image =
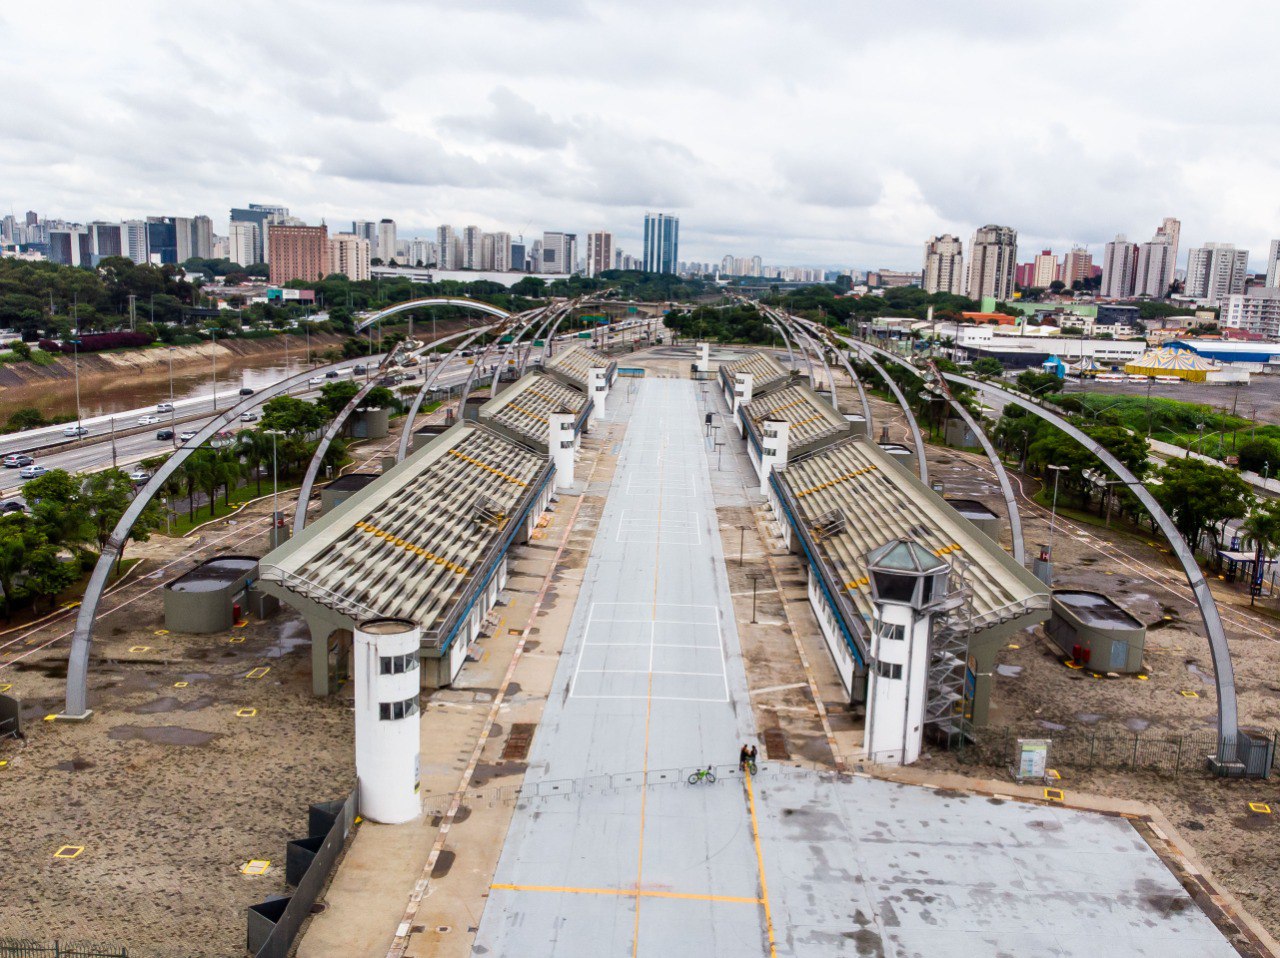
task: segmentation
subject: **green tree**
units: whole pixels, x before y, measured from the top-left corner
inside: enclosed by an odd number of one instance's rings
[[[1264,567],[1264,560],[1275,558],[1280,547],[1280,501],[1272,499],[1255,500],[1248,516],[1240,526],[1240,532],[1245,543],[1252,543],[1255,548],[1255,571]],[[1251,605],[1256,596],[1251,585]]]
[[[34,524],[23,515],[11,515],[0,518],[0,594],[3,601],[6,621],[11,620],[14,603],[22,594],[16,584],[18,577],[26,572],[32,555],[45,541]]]
[[[1053,393],[1061,392],[1064,387],[1063,381],[1054,374],[1032,370],[1025,370],[1019,373],[1015,380],[1019,388],[1030,394],[1040,396]]]
[[[1250,499],[1250,488],[1236,472],[1195,459],[1170,459],[1157,473],[1161,483],[1152,488],[1152,493],[1164,510],[1169,514],[1178,530],[1194,549],[1206,532],[1210,534],[1213,548],[1217,548],[1223,523],[1245,517]]]
[[[261,428],[268,430],[278,430],[292,436],[304,436],[324,427],[324,416],[320,408],[314,404],[291,396],[277,396],[264,404],[261,422]]]
[[[1280,475],[1280,444],[1271,439],[1255,438],[1241,443],[1238,451],[1239,469],[1274,476]]]
[[[29,506],[33,523],[49,543],[72,548],[83,547],[94,541],[93,523],[77,479],[65,470],[53,469],[44,475],[29,481],[23,486],[23,494]]]
[[[136,493],[133,483],[121,469],[110,469],[88,474],[83,483],[81,500],[88,510],[100,554],[105,548],[111,535],[124,513],[131,505]],[[121,543],[117,558],[118,572],[128,541],[146,542],[153,531],[163,522],[163,512],[159,503],[153,500],[147,503],[133,523],[125,542]]]
[[[37,547],[29,554],[24,586],[36,600],[33,604],[38,612],[38,598],[48,598],[50,609],[56,597],[76,582],[80,574],[78,562],[65,560],[57,548],[46,543]]]
[[[321,394],[318,400],[318,405],[326,412],[325,419],[330,420],[335,418],[352,398],[359,392],[360,384],[353,380],[347,379],[328,382],[321,387]]]
[[[972,367],[973,372],[980,376],[998,377],[1002,375],[1004,371],[1004,366],[999,360],[993,357],[981,357],[973,362]]]
[[[262,480],[264,471],[270,467],[272,462],[272,436],[257,430],[241,430],[236,437],[235,449],[256,480],[256,490],[259,496],[262,492]]]
[[[9,416],[5,431],[18,431],[37,428],[46,424],[45,418],[36,408],[25,407],[17,410]]]

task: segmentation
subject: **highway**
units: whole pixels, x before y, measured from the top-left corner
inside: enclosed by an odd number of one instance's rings
[[[72,473],[97,471],[113,466],[127,468],[145,459],[172,451],[176,446],[172,440],[157,440],[156,432],[173,427],[178,435],[186,429],[198,429],[211,419],[215,410],[211,395],[175,401],[173,413],[158,414],[154,405],[105,416],[86,418],[82,423],[90,430],[89,441],[77,441],[63,436],[63,425],[33,429],[0,438],[0,456],[22,451],[32,454],[37,464],[49,469],[64,469]],[[0,470],[0,501],[20,500],[22,483],[17,468]],[[464,383],[472,366],[456,362],[438,377],[436,387],[443,389]],[[372,374],[381,356],[355,358],[322,368],[316,375],[321,376],[329,369],[341,370],[340,382],[356,365],[364,365]],[[228,389],[218,393],[218,409],[223,411],[245,398]],[[621,340],[650,321],[633,320],[612,326],[611,331],[622,331]],[[405,385],[421,385],[424,370],[435,368],[430,364],[422,364],[409,371],[419,377]],[[302,388],[290,394],[302,398],[319,396],[320,386]],[[144,428],[138,427],[138,419],[147,415],[158,415],[162,421]],[[556,341],[562,347],[578,341],[576,333],[557,335]],[[113,443],[110,432],[111,420],[115,423],[116,436]],[[30,452],[48,446],[66,446],[41,452]],[[126,430],[141,430],[128,435],[121,435]],[[506,361],[494,355],[493,362]],[[612,335],[609,342],[620,341]]]

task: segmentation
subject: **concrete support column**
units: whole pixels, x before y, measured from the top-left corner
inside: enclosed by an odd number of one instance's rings
[[[761,494],[769,494],[769,478],[774,468],[785,469],[789,452],[789,423],[785,421],[770,421],[761,422],[762,437],[761,448],[760,488]]]
[[[548,442],[550,457],[555,468],[555,485],[557,489],[566,489],[572,486],[575,480],[575,449],[574,416],[570,414],[554,413],[548,417],[549,423]]]
[[[410,620],[387,618],[364,621],[357,626],[354,637],[355,753],[361,815],[379,823],[396,824],[410,821],[420,815],[419,780],[420,732],[419,702],[421,629]]]
[[[593,416],[603,419],[607,419],[607,407],[606,402],[609,391],[607,379],[607,369],[594,367],[589,370],[588,377],[589,388],[588,393],[594,404]]]
[[[710,370],[709,343],[704,342],[698,344],[699,352],[699,358],[696,365],[698,372],[705,373]]]

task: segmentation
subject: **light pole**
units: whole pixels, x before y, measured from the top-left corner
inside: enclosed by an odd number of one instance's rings
[[[277,436],[281,434],[279,430],[263,430],[272,437],[272,464],[273,468],[272,479],[272,490],[273,506],[271,524],[270,544],[272,548],[278,545],[277,541],[280,524],[280,516],[278,508],[278,473]]]
[[[73,358],[73,365],[75,381],[76,418],[77,422],[77,438],[79,438],[79,432],[82,428],[82,418],[80,396],[80,388],[78,372],[78,346],[80,345],[78,328],[73,327],[72,332]]]
[[[1051,509],[1051,515],[1046,554],[1051,562],[1052,552],[1054,542],[1056,515],[1056,505],[1060,475],[1063,471],[1068,471],[1070,467],[1053,465],[1049,464],[1045,467],[1054,472],[1054,482]]]
[[[211,340],[211,363],[213,379],[213,409],[216,414],[217,407],[217,392],[216,369],[216,329],[210,328]]]

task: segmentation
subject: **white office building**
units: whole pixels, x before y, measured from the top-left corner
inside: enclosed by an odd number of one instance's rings
[[[968,297],[980,300],[984,297],[993,297],[997,300],[1008,300],[1013,296],[1017,250],[1017,232],[1010,227],[987,225],[977,230],[972,238],[968,288]]]
[[[229,226],[228,243],[228,258],[233,262],[246,267],[255,263],[256,252],[260,247],[259,229],[257,223],[242,221],[231,221]]]
[[[483,232],[480,227],[473,225],[464,228],[462,239],[463,249],[461,268],[474,270],[485,268],[482,263],[482,250]]]
[[[1164,298],[1167,294],[1174,276],[1176,249],[1175,241],[1167,234],[1158,231],[1151,241],[1141,244],[1138,250],[1133,293],[1138,296],[1146,296],[1154,298]]]
[[[353,233],[337,233],[329,239],[330,253],[330,268],[332,272],[344,275],[354,282],[371,279],[371,246],[368,240]]]
[[[461,260],[458,251],[459,243],[452,226],[442,225],[437,228],[437,266],[443,270],[455,270],[461,268]]]
[[[377,255],[385,264],[396,258],[397,250],[397,233],[395,221],[384,217],[378,224]]]
[[[502,272],[510,271],[512,266],[512,238],[509,232],[499,231],[492,234],[493,244],[493,263],[491,268],[495,271]]]

